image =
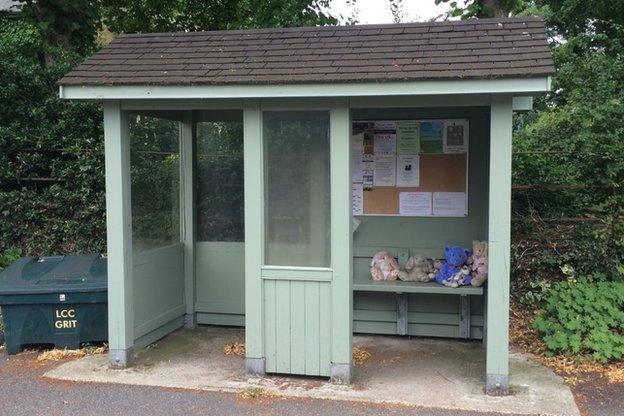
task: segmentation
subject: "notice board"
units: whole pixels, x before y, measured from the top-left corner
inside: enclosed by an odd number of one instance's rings
[[[467,119],[354,121],[352,127],[351,148],[353,215],[419,216],[426,217],[464,217],[468,215],[468,159],[469,123]]]

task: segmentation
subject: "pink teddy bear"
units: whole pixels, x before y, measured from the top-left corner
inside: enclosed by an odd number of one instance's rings
[[[383,280],[387,280],[391,281],[396,280],[400,270],[400,267],[396,259],[386,251],[380,251],[373,256],[371,263],[371,273],[372,279],[378,281]]]

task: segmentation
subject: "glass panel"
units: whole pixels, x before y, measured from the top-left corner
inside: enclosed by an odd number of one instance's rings
[[[329,112],[264,112],[263,129],[265,172],[265,264],[273,265],[313,267],[330,267],[330,201]]]
[[[179,141],[180,129],[179,122],[150,116],[133,114],[130,117],[129,128],[131,151],[131,190],[133,247],[135,253],[180,242],[180,172]]]
[[[197,184],[196,188],[197,210],[197,240],[202,241],[233,241],[240,242],[244,241],[244,218],[243,145],[243,127],[242,122],[199,122],[197,126]]]

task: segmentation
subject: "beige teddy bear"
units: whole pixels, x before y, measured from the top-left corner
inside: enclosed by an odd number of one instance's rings
[[[473,241],[473,252],[467,263],[471,265],[471,269],[473,276],[471,282],[471,286],[482,286],[487,279],[488,269],[488,243],[485,241]]]
[[[389,280],[391,281],[396,280],[400,270],[400,267],[396,259],[386,251],[380,251],[373,256],[370,267],[371,276],[373,280]]]
[[[399,271],[398,277],[400,280],[405,281],[428,282],[432,280],[434,270],[432,261],[424,256],[420,255],[416,255],[409,258],[405,265],[404,270]]]

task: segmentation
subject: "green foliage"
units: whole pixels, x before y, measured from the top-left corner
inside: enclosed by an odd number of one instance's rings
[[[46,48],[39,51],[45,59],[45,63],[49,64],[53,55],[48,54],[48,50],[59,47],[72,50],[80,54],[90,53],[94,46],[94,40],[100,27],[100,14],[99,1],[87,0],[74,0],[70,1],[60,0],[23,0],[21,11],[21,19],[33,26],[40,35]]]
[[[39,53],[45,49],[37,28],[24,21],[8,19],[0,21],[0,71],[3,75],[3,83],[0,89],[0,193],[0,251],[19,246],[26,254],[53,253],[76,251],[105,251],[105,239],[102,123],[100,106],[92,103],[63,101],[58,98],[57,80],[82,58],[71,50],[57,49],[47,51],[56,57],[51,65],[43,66],[38,58]]]
[[[0,254],[0,271],[5,268],[18,259],[22,256],[22,250],[15,248],[9,248]]]
[[[325,25],[336,24],[337,20],[325,11],[329,5],[329,0],[224,0],[214,1],[192,0],[140,0],[129,2],[122,0],[103,0],[103,20],[109,29],[116,33],[214,30],[252,28],[281,27]]]
[[[588,353],[601,362],[607,362],[621,359],[624,355],[624,283],[606,281],[603,275],[596,275],[592,277],[580,278],[556,283],[550,291],[549,296],[543,308],[539,313],[534,323],[534,327],[543,337],[549,352],[553,354],[559,353],[574,354]]]
[[[529,0],[463,0],[459,1],[455,0],[434,0],[436,5],[444,3],[448,3],[450,7],[448,17],[461,17],[462,19],[475,18],[506,17],[512,14],[517,14],[526,8]]]

